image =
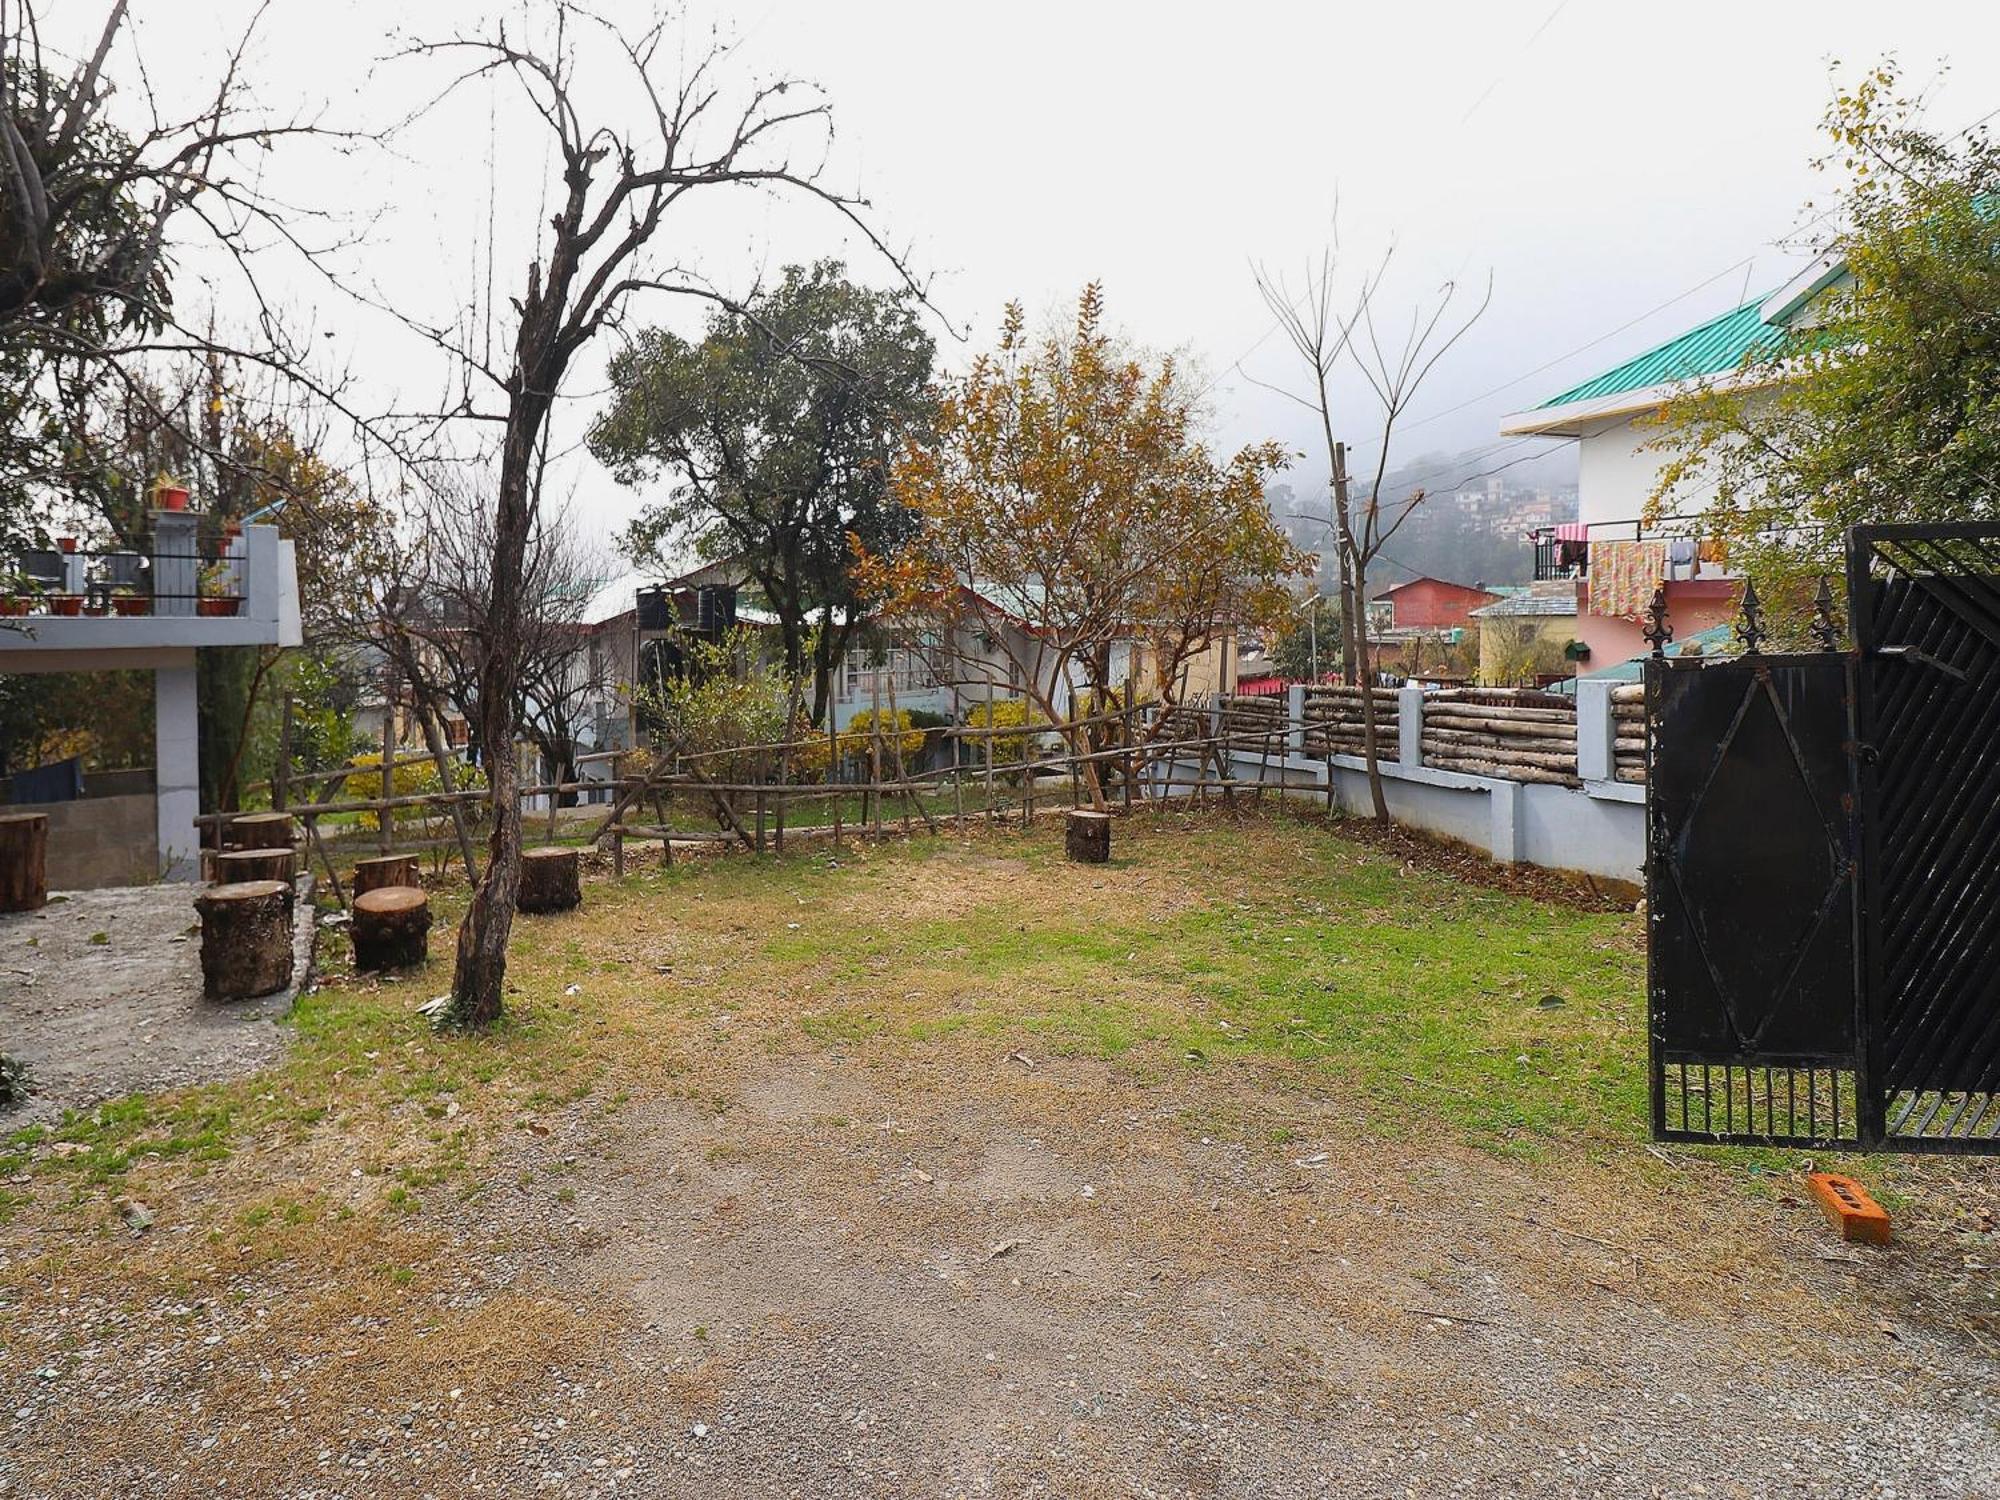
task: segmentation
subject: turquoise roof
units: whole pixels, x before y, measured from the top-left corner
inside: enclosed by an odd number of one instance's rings
[[[1783,336],[1783,330],[1764,323],[1759,311],[1767,293],[1690,330],[1661,345],[1545,401],[1536,409],[1543,410],[1686,380],[1727,373],[1739,368],[1748,354],[1773,347]]]

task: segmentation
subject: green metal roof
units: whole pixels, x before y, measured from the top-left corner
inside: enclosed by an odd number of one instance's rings
[[[1545,410],[1675,382],[1727,373],[1740,367],[1747,354],[1773,347],[1783,336],[1783,330],[1763,323],[1759,310],[1768,292],[1659,346],[1543,402],[1537,409]]]

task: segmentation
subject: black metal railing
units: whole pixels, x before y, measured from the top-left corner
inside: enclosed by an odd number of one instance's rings
[[[212,544],[191,546],[182,541],[163,551],[159,546],[87,548],[69,546],[26,550],[0,564],[0,616],[27,617],[233,616],[241,612],[248,590],[248,566],[241,538],[229,537]]]

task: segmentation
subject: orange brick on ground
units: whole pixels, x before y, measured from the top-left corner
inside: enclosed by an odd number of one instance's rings
[[[1886,1212],[1858,1182],[1841,1174],[1818,1172],[1808,1175],[1808,1185],[1815,1198],[1839,1231],[1843,1240],[1884,1245],[1890,1242],[1890,1221]]]

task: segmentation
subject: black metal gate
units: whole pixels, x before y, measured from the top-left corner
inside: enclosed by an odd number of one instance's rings
[[[2000,1150],[2000,809],[2000,526],[1857,527],[1848,545],[1850,610],[1858,652],[1857,711],[1863,820],[1863,1022],[1870,1084],[1862,1127],[1870,1139],[1901,1150]]]
[[[1648,902],[1654,1131],[1661,1139],[1728,1139],[1801,1144],[1855,1143],[1861,1123],[1856,1094],[1860,1060],[1856,1005],[1856,837],[1848,746],[1849,664],[1845,656],[1828,653],[1700,661],[1654,657],[1647,665],[1647,695],[1650,744]]]
[[[1655,599],[1655,650],[1646,667],[1648,738],[1648,892],[1652,1126],[1659,1139],[1936,1151],[2000,1151],[2000,526],[1859,528],[1847,538],[1852,652],[1837,651],[1824,588],[1820,652],[1764,655],[1754,592],[1746,592],[1743,656],[1709,661],[1664,657],[1664,600]]]

